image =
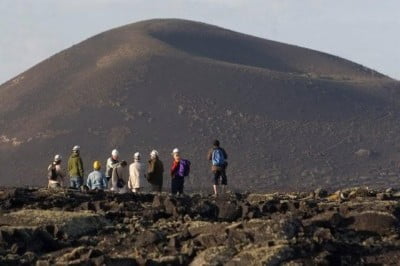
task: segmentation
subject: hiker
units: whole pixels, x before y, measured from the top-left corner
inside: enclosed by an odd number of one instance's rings
[[[178,148],[175,148],[172,153],[173,159],[172,165],[170,170],[171,178],[171,193],[174,195],[178,194],[181,195],[183,194],[184,184],[184,179],[189,175],[190,171],[190,161],[181,158]]]
[[[87,180],[86,184],[89,189],[92,190],[96,190],[94,189],[101,190],[105,190],[107,187],[107,180],[104,174],[100,171],[101,167],[101,163],[99,161],[95,161],[93,164],[93,167],[94,171],[89,174]]]
[[[129,172],[129,176],[128,187],[132,192],[136,193],[140,191],[141,185],[140,178],[142,175],[142,165],[140,161],[140,153],[138,152],[137,151],[134,155],[133,163],[131,165],[130,163]]]
[[[224,149],[220,147],[220,143],[217,139],[213,143],[213,147],[209,152],[207,156],[207,159],[212,162],[212,167],[211,169],[213,173],[214,184],[213,187],[214,191],[214,195],[217,196],[218,195],[218,191],[217,187],[219,186],[221,180],[221,186],[222,194],[225,190],[226,185],[227,187],[227,182],[226,169],[228,164],[226,160],[228,159],[228,155]]]
[[[111,157],[109,158],[108,159],[106,163],[106,168],[105,175],[108,183],[111,184],[110,180],[112,176],[113,170],[118,166],[119,162],[119,154],[118,150],[114,149],[111,153]]]
[[[129,170],[127,166],[127,162],[125,161],[121,161],[118,165],[113,171],[111,181],[112,179],[111,191],[114,191],[122,194],[128,192],[127,185],[129,178]]]
[[[74,189],[78,189],[83,185],[84,179],[83,181],[84,173],[83,163],[80,154],[80,146],[77,145],[73,147],[71,156],[70,157],[68,161],[68,171],[70,179],[70,187]]]
[[[48,188],[59,188],[64,186],[64,181],[65,173],[61,167],[62,157],[59,155],[55,155],[54,160],[48,167]]]
[[[162,190],[163,180],[163,175],[164,169],[162,161],[159,159],[159,155],[157,151],[153,150],[150,154],[150,159],[148,162],[148,167],[147,171],[146,178],[151,185],[152,187],[152,191],[155,192],[159,192],[159,194]]]

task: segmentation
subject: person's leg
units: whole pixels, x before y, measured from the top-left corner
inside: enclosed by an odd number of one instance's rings
[[[106,189],[110,189],[111,187],[111,182],[112,184],[111,179],[111,177],[106,177],[106,182],[107,180],[106,185]]]
[[[111,183],[110,190],[112,191],[116,191],[117,193],[119,189],[118,186],[118,179],[116,175],[113,175],[111,178]]]
[[[78,177],[77,180],[77,188],[81,188],[81,185],[82,187],[84,182],[82,181],[84,181],[83,177]]]
[[[215,170],[217,171],[214,171],[213,182],[214,180],[213,190],[214,188],[214,195],[217,196],[218,194],[218,190],[217,188],[219,184],[219,171]]]
[[[121,194],[129,193],[128,192],[129,190],[127,186],[125,185],[121,188],[120,188],[118,192]]]
[[[75,177],[71,177],[70,180],[70,188],[75,189],[76,187],[76,181]]]
[[[180,195],[183,195],[184,185],[184,177],[182,177],[180,181],[179,188],[179,189],[178,191]]]
[[[161,193],[162,189],[162,186],[160,185],[152,185],[152,191],[157,193]]]
[[[174,196],[177,192],[177,177],[175,177],[171,179],[171,192]]]
[[[225,170],[222,170],[221,173],[221,193],[225,193],[227,185],[227,178]]]

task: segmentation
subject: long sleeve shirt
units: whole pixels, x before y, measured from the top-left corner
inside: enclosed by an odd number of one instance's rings
[[[157,185],[162,186],[163,182],[163,178],[164,168],[162,161],[157,158],[155,159],[153,159],[149,160],[147,172],[147,176],[149,183],[151,183],[153,185]]]
[[[141,187],[140,176],[141,178],[142,172],[142,165],[140,162],[136,161],[130,165],[129,168],[129,175],[128,188],[131,189],[136,189]]]
[[[68,161],[68,168],[69,176],[72,177],[83,177],[84,175],[83,163],[81,158],[78,154],[74,153],[70,156],[70,157]]]
[[[170,171],[171,177],[174,177],[178,171],[179,170],[180,162],[181,161],[178,161],[174,160],[171,167]]]
[[[114,160],[111,156],[110,159],[109,157],[106,163],[106,171],[105,173],[106,177],[110,178],[112,177],[112,173],[114,169],[118,166],[119,166],[119,162],[118,160]]]
[[[118,187],[118,185],[122,185],[122,187],[128,186],[127,185],[129,178],[129,167],[127,166],[123,166],[119,165],[118,167],[113,170],[112,176],[111,181],[112,179],[112,187],[114,190],[118,190],[122,188],[120,187]]]
[[[106,189],[107,187],[107,180],[104,174],[99,171],[94,171],[90,173],[87,179],[87,185],[89,188],[90,189]]]

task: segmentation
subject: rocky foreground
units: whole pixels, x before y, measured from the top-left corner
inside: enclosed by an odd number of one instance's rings
[[[176,198],[168,195],[138,194],[118,195],[99,191],[88,193],[68,190],[50,191],[43,189],[9,189],[0,189],[0,265],[192,265],[398,265],[400,256],[399,218],[400,214],[399,194],[391,190],[381,193],[363,188],[352,189],[328,195],[327,191],[319,190],[314,193],[266,194],[230,194],[217,198],[196,194]]]

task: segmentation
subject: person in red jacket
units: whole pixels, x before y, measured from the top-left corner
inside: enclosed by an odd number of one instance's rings
[[[171,193],[174,195],[179,193],[181,196],[183,193],[184,185],[184,181],[185,177],[189,175],[190,169],[190,161],[181,158],[178,148],[175,148],[172,153],[173,159],[173,160],[170,171],[171,177]]]

